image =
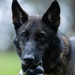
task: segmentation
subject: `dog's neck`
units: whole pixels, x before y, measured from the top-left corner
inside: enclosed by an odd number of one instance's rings
[[[65,35],[61,35],[60,39],[61,38],[60,40],[62,40],[61,43],[61,48],[58,49],[61,49],[59,53],[58,54],[60,55],[56,56],[55,60],[56,58],[55,62],[53,59],[51,62],[47,61],[45,61],[44,66],[45,72],[46,74],[45,75],[47,74],[52,75],[61,75],[63,71],[63,67],[65,71],[65,69],[66,69],[68,61],[70,49],[70,43],[68,39]],[[61,53],[60,54],[60,52],[61,52]],[[50,65],[47,65],[48,64]]]

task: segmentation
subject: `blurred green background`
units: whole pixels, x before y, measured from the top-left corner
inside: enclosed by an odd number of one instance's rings
[[[18,74],[21,69],[20,59],[19,58],[15,52],[0,52],[0,75],[18,75]]]

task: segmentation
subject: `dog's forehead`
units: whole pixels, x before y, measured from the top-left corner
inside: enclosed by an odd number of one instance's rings
[[[43,27],[42,22],[41,16],[29,16],[29,18],[27,22],[26,22],[21,26],[20,31],[25,31],[26,30],[31,31],[35,31],[33,30],[38,31],[42,30],[42,25]]]

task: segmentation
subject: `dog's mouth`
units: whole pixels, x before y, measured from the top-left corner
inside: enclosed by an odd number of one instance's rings
[[[42,65],[42,61],[37,62],[37,64],[34,60],[33,62],[29,61],[24,61],[23,59],[22,64],[23,64],[29,67],[33,67],[38,65]]]
[[[35,65],[26,65],[22,64],[22,69],[25,73],[26,71],[26,75],[43,75],[44,74],[44,70],[42,66],[42,62],[40,62]]]
[[[42,66],[42,61],[41,61],[37,63],[33,62],[28,62],[22,61],[22,69],[25,71],[29,69],[32,69],[40,65]]]

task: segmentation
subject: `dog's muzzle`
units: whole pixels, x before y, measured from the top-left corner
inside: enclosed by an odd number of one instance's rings
[[[28,66],[30,66],[34,65],[35,60],[33,56],[25,56],[23,59],[23,63]]]
[[[24,65],[29,67],[30,68],[37,67],[35,66],[42,65],[42,61],[40,61],[36,63],[34,59],[24,59],[22,63]]]

